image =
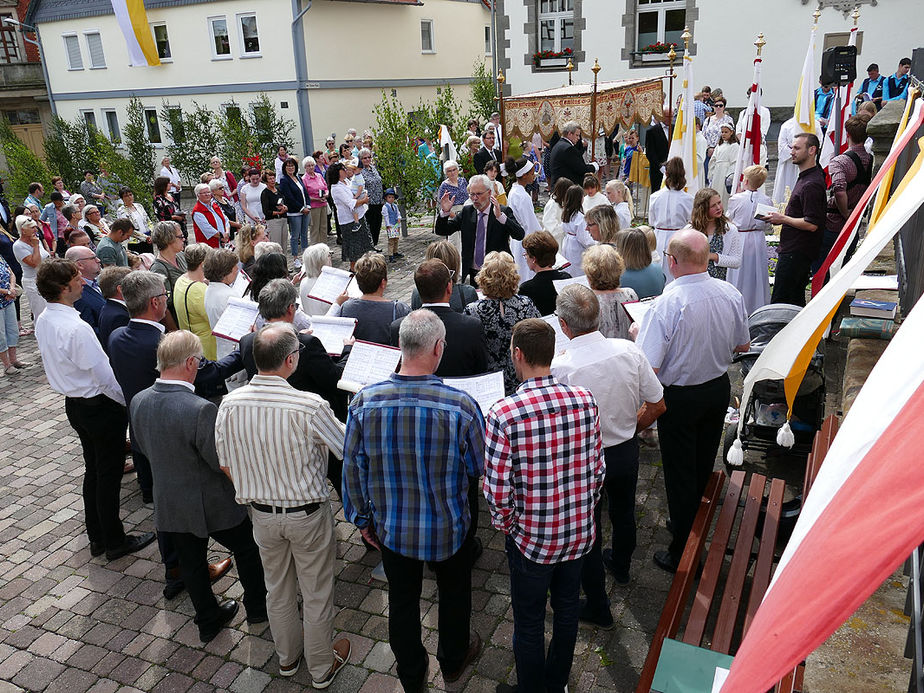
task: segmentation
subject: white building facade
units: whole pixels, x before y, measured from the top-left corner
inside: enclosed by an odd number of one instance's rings
[[[340,138],[349,126],[361,131],[373,125],[373,109],[385,93],[394,93],[411,110],[421,97],[431,100],[437,88],[451,83],[462,103],[467,103],[473,65],[490,51],[490,12],[480,0],[381,0],[374,2],[287,0],[146,0],[147,17],[161,61],[159,66],[131,67],[125,41],[108,0],[33,0],[27,20],[39,29],[53,107],[58,115],[70,121],[80,115],[110,137],[118,138],[131,96],[139,97],[145,107],[149,138],[158,148],[166,144],[160,114],[164,105],[181,109],[194,101],[215,110],[233,103],[244,109],[265,92],[281,114],[295,122],[296,153],[318,150],[332,132]],[[302,11],[300,34],[293,33],[293,20]]]
[[[680,68],[684,27],[690,26],[695,89],[705,85],[722,88],[730,106],[744,106],[753,75],[754,43],[759,33],[764,33],[762,83],[764,104],[773,107],[793,107],[816,6],[822,5],[815,60],[817,76],[820,72],[822,49],[846,43],[853,21],[849,15],[859,5],[858,80],[865,78],[867,64],[877,62],[883,75],[893,74],[901,57],[911,57],[912,49],[924,45],[916,18],[923,6],[916,0],[812,0],[537,0],[497,0],[500,65],[506,76],[506,93],[518,94],[567,85],[566,60],[545,60],[553,66],[534,65],[536,52],[573,50],[573,82],[592,83],[594,59],[600,60],[599,80],[633,79],[667,74],[667,54],[643,54],[645,48],[658,42],[679,44],[676,67]]]

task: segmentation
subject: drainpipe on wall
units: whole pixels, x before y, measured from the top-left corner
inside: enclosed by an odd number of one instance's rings
[[[307,84],[308,74],[306,51],[302,18],[312,6],[312,0],[308,0],[305,8],[301,9],[301,0],[292,0],[293,19],[292,24],[292,37],[297,87],[296,92],[296,100],[302,145],[304,150],[303,154],[308,155],[313,149],[313,138],[308,90]]]

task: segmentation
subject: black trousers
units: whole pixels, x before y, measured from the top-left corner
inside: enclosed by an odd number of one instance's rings
[[[117,548],[125,541],[125,532],[119,516],[121,482],[125,455],[125,437],[128,421],[125,407],[102,394],[91,398],[65,398],[65,410],[68,421],[80,438],[85,464],[85,472],[82,489],[87,530],[90,542],[103,543],[107,549]]]
[[[667,409],[658,420],[658,430],[666,490],[673,535],[669,550],[673,558],[679,561],[695,517],[701,498],[714,467],[730,396],[730,382],[726,373],[719,377],[698,385],[688,386],[669,386],[664,388],[664,399]]]
[[[628,572],[631,564],[631,558],[637,543],[636,510],[635,506],[639,464],[639,448],[637,437],[620,444],[604,448],[606,471],[604,485],[612,531],[611,543],[614,565],[617,570]],[[595,527],[595,540],[590,552],[584,556],[581,582],[591,610],[602,610],[610,605],[606,593],[605,572],[602,556],[602,513],[603,497],[595,507],[594,517]]]
[[[801,306],[805,306],[805,292],[809,279],[810,267],[812,263],[812,259],[801,253],[783,253],[779,255],[775,273],[774,285],[771,299],[771,303],[786,303]]]
[[[389,586],[389,641],[397,663],[398,674],[405,691],[418,691],[425,680],[428,656],[421,639],[420,602],[424,561],[409,558],[382,546],[382,560]],[[467,537],[460,549],[451,557],[443,561],[429,561],[429,565],[436,575],[438,594],[438,629],[439,637],[437,657],[443,672],[453,673],[462,666],[469,644],[471,612],[471,539]]]
[[[199,628],[207,630],[219,620],[218,602],[212,591],[209,577],[207,553],[208,537],[200,537],[190,533],[162,532],[171,541],[179,560],[180,573],[196,612],[195,621]],[[238,573],[244,592],[243,601],[248,617],[266,613],[266,590],[259,550],[253,538],[253,528],[248,516],[241,523],[232,528],[211,532],[209,536],[231,551],[235,559]]]
[[[370,204],[367,211],[365,217],[367,219],[371,234],[373,245],[378,246],[380,235],[383,219],[382,212],[383,208],[383,204]]]

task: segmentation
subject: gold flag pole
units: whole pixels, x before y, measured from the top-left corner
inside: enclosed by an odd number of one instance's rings
[[[595,160],[595,146],[597,134],[596,115],[597,100],[598,74],[601,69],[602,69],[595,57],[595,63],[591,69],[594,75],[594,83],[592,96],[591,109],[592,134],[591,143],[591,154],[592,160]]]
[[[495,98],[499,101],[499,109],[500,121],[502,125],[502,130],[503,140],[501,144],[502,157],[506,158],[508,145],[506,140],[507,128],[505,117],[504,94],[503,95],[505,81],[505,77],[502,70],[499,70],[497,75],[498,89],[499,96]]]

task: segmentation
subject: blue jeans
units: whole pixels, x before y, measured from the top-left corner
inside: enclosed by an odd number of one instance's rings
[[[307,249],[308,243],[309,215],[305,214],[300,214],[296,216],[287,216],[287,220],[290,234],[290,247],[293,257],[300,258],[300,253]]]
[[[16,310],[14,302],[0,309],[0,352],[5,352],[11,347],[17,347],[19,336],[19,330],[16,317]]]
[[[572,664],[578,626],[579,598],[583,558],[555,564],[542,564],[531,561],[523,555],[511,538],[506,536],[506,547],[511,583],[511,599],[514,615],[513,647],[517,669],[518,691],[548,691],[552,693],[562,693],[567,685]],[[547,653],[544,647],[544,623],[546,608],[546,596],[549,592],[553,614],[553,630]]]

